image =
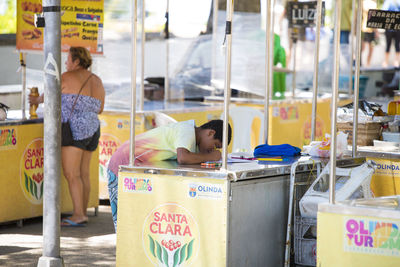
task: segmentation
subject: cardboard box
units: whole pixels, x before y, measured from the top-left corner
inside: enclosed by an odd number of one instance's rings
[[[357,145],[364,146],[372,146],[373,144],[373,140],[378,140],[380,139],[381,131],[381,123],[375,122],[371,122],[367,123],[359,123],[358,126],[358,132]],[[348,134],[348,144],[350,145],[352,144],[353,128],[353,123],[351,122],[344,122],[346,123],[339,122],[341,123],[337,123],[337,131],[341,131],[347,134]]]

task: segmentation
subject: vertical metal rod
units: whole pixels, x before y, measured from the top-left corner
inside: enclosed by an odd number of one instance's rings
[[[314,66],[313,87],[312,110],[312,116],[311,121],[312,119],[311,128],[311,141],[315,141],[316,135],[316,125],[317,107],[318,85],[319,62],[320,39],[320,34],[322,15],[322,0],[317,0],[317,5],[316,28],[315,46],[314,61]]]
[[[353,38],[355,30],[355,26],[353,22],[356,15],[356,0],[352,0],[352,9],[351,24],[351,28],[349,40],[350,57],[349,72],[349,85],[348,92],[349,96],[351,96],[353,92],[353,68],[354,48],[354,40]]]
[[[169,84],[169,0],[167,0],[167,4],[165,17],[166,19],[165,28],[165,32],[166,52],[166,69],[164,85],[164,101],[166,106],[171,97],[170,93]]]
[[[142,29],[141,36],[141,89],[139,105],[138,109],[142,111],[143,111],[144,105],[144,82],[145,62],[145,44],[146,40],[145,29],[145,15],[146,17],[145,8],[145,0],[142,0],[141,13],[141,31]]]
[[[39,259],[38,266],[63,266],[63,262],[60,254],[60,202],[61,170],[61,72],[61,27],[60,4],[61,0],[43,0],[43,9],[51,11],[44,11],[44,17],[46,24],[44,31],[44,100],[44,136],[44,179],[43,202],[43,255]]]
[[[266,47],[265,54],[266,52],[265,65],[265,83],[266,89],[265,87],[264,110],[264,139],[266,144],[268,144],[269,122],[269,108],[270,96],[272,91],[273,79],[273,60],[272,43],[274,38],[272,28],[272,7],[271,0],[267,0],[266,5]]]
[[[293,41],[293,52],[292,50],[293,64],[292,81],[292,95],[293,99],[295,97],[296,79],[296,67],[297,45],[297,37],[295,37],[295,39]],[[295,30],[294,28],[293,31]]]
[[[217,55],[217,42],[218,22],[218,6],[219,0],[213,0],[213,23],[212,42],[213,46],[212,47],[212,59],[211,78],[211,85],[213,85],[213,81],[215,80],[216,64],[217,60],[216,61]],[[212,94],[214,97],[215,93],[215,90],[212,90]]]
[[[131,106],[130,129],[130,152],[129,165],[132,166],[134,165],[135,151],[135,128],[136,106],[136,85],[137,63],[137,0],[133,0],[132,11],[132,20],[131,29],[132,33],[131,44],[131,73]]]
[[[353,127],[352,150],[352,157],[356,157],[357,152],[358,122],[359,95],[359,83],[360,75],[361,53],[361,40],[362,16],[363,6],[362,0],[358,0],[356,28],[356,65],[354,85],[353,108]]]
[[[228,146],[228,133],[229,113],[229,109],[231,94],[230,81],[231,83],[231,60],[232,38],[232,22],[233,12],[234,0],[227,0],[226,10],[226,27],[225,31],[226,39],[225,64],[225,75],[224,98],[224,102],[223,125],[223,142],[222,165],[222,169],[227,170]]]
[[[22,119],[26,119],[26,60],[25,62],[26,57],[26,53],[20,52],[20,60],[21,72],[22,86],[21,99],[21,103]]]
[[[334,63],[332,81],[332,92],[331,115],[331,138],[330,161],[330,166],[329,189],[329,203],[334,204],[335,202],[335,195],[336,161],[336,152],[337,128],[336,124],[337,120],[337,109],[338,87],[339,70],[340,46],[340,26],[341,10],[342,0],[336,0],[335,13],[335,22],[336,20],[334,31]]]

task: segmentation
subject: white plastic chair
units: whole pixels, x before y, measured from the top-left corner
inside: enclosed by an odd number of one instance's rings
[[[263,144],[264,118],[264,114],[260,111],[254,108],[245,106],[232,106],[229,110],[229,114],[232,121],[233,133],[233,137],[232,152],[252,152],[253,148],[251,144],[251,138],[252,124],[255,118],[259,118],[261,122],[260,132],[258,134],[258,144]]]
[[[372,176],[375,170],[376,165],[373,161],[369,161],[359,166],[352,168],[336,168],[336,178],[335,197],[335,201],[343,201],[349,199],[357,194],[357,190],[361,187],[362,196],[358,196],[361,198],[372,198],[373,194],[370,187]],[[318,187],[317,183],[319,183],[320,187],[327,187],[330,170],[330,164],[327,164],[321,173],[306,192],[299,202],[300,213],[304,217],[316,218],[318,209],[318,204],[330,201],[329,200],[329,190],[324,191],[318,191]],[[326,186],[321,186],[324,182]],[[325,178],[325,180],[321,179]]]

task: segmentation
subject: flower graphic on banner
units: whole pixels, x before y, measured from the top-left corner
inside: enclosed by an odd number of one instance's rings
[[[43,195],[43,177],[44,179],[43,171],[44,153],[43,142],[43,138],[38,138],[33,140],[26,148],[21,158],[20,173],[20,182],[21,188],[25,196],[31,203],[36,204],[41,204]]]
[[[172,240],[166,241],[162,239],[161,245],[156,241],[149,235],[149,246],[150,251],[154,257],[157,257],[160,263],[167,267],[173,267],[180,266],[185,261],[189,260],[192,255],[193,251],[193,244],[194,238],[189,243],[185,244],[181,247],[180,241],[175,242]],[[169,265],[170,259],[174,259],[172,265]]]
[[[178,204],[170,203],[166,203],[157,207],[149,213],[144,223],[142,237],[144,249],[148,259],[156,266],[168,267],[189,266],[194,262],[197,256],[200,244],[200,235],[197,224],[192,215],[184,208]]]

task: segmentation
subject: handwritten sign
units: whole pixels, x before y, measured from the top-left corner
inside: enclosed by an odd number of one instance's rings
[[[390,30],[400,30],[400,12],[392,11],[386,11],[382,10],[370,9],[368,12],[367,27],[370,28],[374,28]]]
[[[289,28],[298,27],[298,28],[305,27],[315,27],[315,18],[317,15],[317,1],[303,2],[297,2],[289,1],[288,4],[288,13]],[[322,2],[321,24],[324,25],[325,9],[325,2]]]

